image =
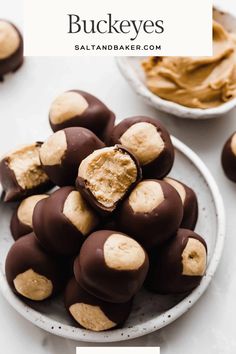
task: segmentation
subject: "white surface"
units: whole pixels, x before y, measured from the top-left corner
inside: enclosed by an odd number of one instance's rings
[[[98,333],[81,329],[73,326],[65,309],[62,299],[58,298],[46,303],[35,303],[33,308],[25,305],[11,290],[6,280],[5,273],[5,261],[9,248],[14,243],[9,229],[9,225],[12,214],[12,206],[0,203],[0,213],[3,217],[0,221],[0,288],[2,293],[9,303],[24,317],[46,331],[66,338],[90,342],[98,342],[105,343],[137,338],[145,334],[151,333],[168,325],[185,313],[194,305],[206,290],[213,277],[220,260],[224,243],[225,235],[225,216],[223,202],[218,189],[213,178],[204,164],[194,152],[176,138],[171,137],[175,148],[175,162],[170,175],[178,180],[182,181],[192,188],[196,192],[198,199],[199,214],[196,228],[196,232],[204,237],[208,248],[208,257],[206,273],[202,280],[200,285],[187,296],[164,296],[150,293],[144,290],[138,293],[135,298],[131,314],[122,328]]]
[[[235,206],[236,187],[224,177],[220,163],[220,155],[222,146],[226,139],[236,127],[235,119],[236,111],[218,120],[197,122],[193,121],[183,121],[157,112],[141,102],[131,90],[118,71],[113,58],[44,58],[26,59],[25,66],[15,75],[10,77],[0,88],[0,111],[2,126],[0,132],[0,152],[4,152],[11,147],[13,139],[23,143],[35,139],[43,138],[46,128],[50,132],[47,122],[47,107],[56,94],[67,89],[79,87],[92,92],[108,102],[119,118],[136,114],[148,114],[160,117],[172,133],[192,147],[196,151],[209,167],[221,188],[226,207],[228,222],[227,240],[222,261],[215,277],[206,293],[194,307],[184,316],[169,326],[155,333],[139,339],[124,343],[119,345],[161,345],[161,353],[168,354],[236,354],[235,321],[236,303],[235,299],[236,287],[236,259],[235,254],[236,244],[235,231],[236,227]],[[14,354],[17,349],[17,354],[42,354],[74,354],[76,345],[82,344],[66,340],[45,333],[23,319],[6,303],[4,299],[0,298],[0,352],[6,354]],[[0,5],[1,11],[1,17],[7,17],[21,24],[20,1],[9,0],[3,4],[3,0]],[[234,0],[217,0],[224,6],[236,11]],[[35,123],[35,130],[27,128],[27,120],[31,126]]]

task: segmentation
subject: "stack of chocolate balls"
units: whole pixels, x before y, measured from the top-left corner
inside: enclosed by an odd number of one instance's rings
[[[174,164],[174,150],[169,134],[165,128],[157,119],[141,116],[125,119],[115,126],[115,116],[103,103],[93,96],[83,91],[73,90],[64,93],[55,99],[50,109],[49,120],[54,133],[44,142],[37,142],[16,150],[4,157],[0,164],[0,177],[4,192],[2,198],[4,202],[21,201],[12,217],[10,228],[15,241],[8,254],[6,261],[6,278],[12,290],[24,300],[43,301],[64,291],[64,300],[67,311],[79,326],[94,331],[101,331],[121,326],[130,314],[134,297],[143,285],[149,290],[162,294],[173,294],[189,292],[198,286],[206,270],[207,256],[207,247],[205,241],[193,231],[197,222],[198,212],[197,198],[193,190],[181,182],[167,176]],[[57,187],[49,194],[45,194],[52,186]]]

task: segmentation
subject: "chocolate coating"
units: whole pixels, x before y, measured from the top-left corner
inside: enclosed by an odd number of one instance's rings
[[[14,285],[14,280],[21,274],[27,271],[31,270],[35,272],[39,275],[47,278],[52,284],[52,291],[49,295],[48,298],[53,296],[62,290],[63,286],[64,287],[67,275],[67,271],[65,266],[66,265],[44,252],[36,238],[34,234],[32,233],[19,239],[14,243],[9,252],[6,259],[5,268],[7,280],[9,285],[12,289],[18,295],[22,296],[22,294],[19,294]],[[29,298],[27,299],[34,300],[33,298]]]
[[[30,179],[30,176],[34,178],[36,174],[40,174],[43,178],[37,181],[29,187],[22,187],[19,183],[16,177],[16,172],[11,167],[10,163],[13,155],[16,154],[24,149],[30,149],[38,149],[42,146],[42,142],[37,142],[34,144],[18,150],[8,155],[0,161],[0,181],[2,185],[3,190],[2,199],[5,202],[21,201],[23,199],[29,196],[36,194],[41,194],[46,192],[51,189],[54,185],[53,183],[44,172],[40,164],[39,155],[38,156],[38,163],[34,167],[30,167],[30,171],[25,171],[25,176]],[[21,159],[21,164],[25,161]],[[18,163],[19,166],[20,159]],[[18,159],[14,158],[16,160]]]
[[[198,204],[197,197],[195,193],[192,189],[182,182],[179,181],[172,178],[163,179],[168,183],[168,179],[175,181],[180,184],[183,188],[185,193],[184,200],[182,200],[183,206],[183,218],[180,227],[181,228],[187,229],[194,230],[198,219]],[[177,192],[179,191],[176,188]]]
[[[110,142],[111,145],[118,144],[122,144],[128,148],[135,154],[136,148],[143,143],[143,136],[138,137],[137,139],[135,148],[131,149],[131,146],[127,146],[121,141],[123,134],[127,132],[129,128],[139,123],[149,123],[155,127],[158,134],[164,143],[164,147],[160,154],[152,160],[142,165],[142,169],[144,178],[151,178],[162,179],[168,174],[172,167],[174,162],[174,148],[170,138],[170,136],[166,129],[161,122],[156,119],[144,116],[135,116],[122,120],[119,124],[115,126],[112,132]],[[149,153],[151,148],[149,145],[146,152]],[[129,145],[130,138],[128,144]]]
[[[131,311],[132,305],[132,300],[128,302],[124,303],[112,303],[103,301],[95,297],[84,290],[73,277],[69,282],[66,288],[65,293],[64,299],[66,308],[71,317],[76,321],[78,326],[85,328],[98,331],[104,330],[103,328],[106,327],[106,329],[114,328],[121,325],[125,322],[129,315]],[[71,306],[81,305],[88,305],[93,308],[98,307],[107,318],[107,319],[114,324],[110,323],[104,325],[104,321],[99,321],[99,319],[94,316],[90,316],[85,312],[84,317],[82,313],[81,315],[84,323],[75,319],[70,310]],[[87,325],[84,324],[87,322]]]
[[[82,162],[80,166],[76,183],[77,188],[92,207],[96,209],[100,214],[105,215],[111,213],[116,209],[118,205],[142,178],[142,174],[140,166],[135,156],[122,146],[116,145],[117,146],[105,148],[100,150],[101,156],[97,163],[100,164],[99,160],[103,160],[106,162],[101,164],[101,166],[95,166],[90,173],[90,177],[95,179],[100,173],[102,177],[97,182],[96,186],[93,186],[95,193],[92,190],[90,182],[82,176],[82,167],[84,171],[85,162],[88,169],[94,161],[88,162],[87,158]],[[127,176],[132,177],[133,172],[137,175],[132,182],[129,182],[125,191],[121,193],[120,197],[112,202],[112,205],[106,205],[98,200],[95,194],[98,189],[105,195],[107,193],[110,199],[112,194],[118,194],[120,187],[123,183],[123,179],[127,179]],[[119,159],[115,161],[115,158],[107,157],[105,156],[108,150],[114,152],[115,155],[118,151],[121,155]],[[133,164],[133,171],[126,161],[123,166],[117,164],[121,163],[124,156]],[[110,180],[103,186],[103,180],[110,179]],[[105,201],[107,196],[103,196]],[[118,168],[115,167],[116,162]],[[91,154],[88,158],[94,155]],[[110,158],[110,165],[108,162]]]
[[[0,20],[8,23],[15,29],[19,36],[19,45],[16,51],[9,56],[0,60],[0,81],[3,81],[5,75],[11,72],[17,71],[19,67],[20,68],[23,63],[24,59],[23,54],[23,38],[19,30],[15,25],[8,21],[4,20]]]
[[[189,239],[194,239],[199,241],[204,247],[207,254],[207,246],[203,238],[191,230],[183,229],[179,229],[175,237],[170,240],[161,248],[154,250],[150,256],[150,266],[148,275],[146,280],[145,285],[149,290],[162,294],[174,294],[188,292],[198,286],[202,278],[202,274],[198,276],[194,275],[183,275],[183,252],[188,243]],[[193,258],[195,255],[193,251]],[[189,258],[191,258],[190,254]]]
[[[74,272],[77,282],[88,292],[94,296],[108,302],[117,303],[121,303],[129,301],[137,292],[141,287],[146,277],[149,265],[148,255],[144,251],[144,260],[141,266],[137,269],[128,270],[111,268],[105,260],[104,249],[106,242],[112,235],[124,235],[116,231],[106,230],[100,230],[102,231],[95,232],[88,237],[81,248],[80,255],[75,259],[74,266]],[[124,250],[124,256],[126,251]]]
[[[123,202],[118,211],[117,216],[117,223],[121,231],[126,233],[134,238],[147,250],[149,250],[164,243],[175,234],[180,225],[183,215],[183,206],[179,195],[173,187],[164,181],[156,180],[144,180],[136,186],[127,199]],[[156,207],[155,205],[149,210],[134,210],[131,205],[131,200],[136,193],[135,202],[142,207],[144,206],[148,207],[149,200],[156,198],[157,191],[150,189],[143,189],[139,190],[140,186],[145,186],[146,183],[153,183],[153,187],[157,183],[161,188],[163,194],[162,199]]]
[[[232,148],[233,140],[233,139],[235,136],[236,132],[234,132],[226,142],[223,148],[222,153],[221,159],[222,165],[224,172],[228,179],[229,179],[233,182],[236,182],[236,155]]]
[[[98,220],[93,211],[82,201],[78,201],[79,204],[75,206],[70,201],[69,208],[70,215],[67,215],[65,211],[65,203],[70,194],[75,189],[72,187],[64,187],[57,190],[46,199],[44,199],[37,203],[33,215],[33,228],[37,238],[46,251],[62,255],[72,255],[77,254],[88,233],[89,233],[97,226]],[[81,229],[80,229],[70,220],[73,220],[79,222]],[[86,229],[84,232],[84,224],[86,221]],[[84,216],[85,208],[88,215]],[[89,221],[84,218],[88,217],[91,219]],[[79,220],[80,217],[83,220]]]
[[[70,92],[74,92],[84,97],[88,104],[88,106],[82,114],[74,116],[59,124],[53,123],[49,113],[49,120],[51,127],[54,132],[63,129],[70,127],[81,127],[86,128],[90,130],[96,134],[101,140],[106,142],[109,137],[114,125],[115,120],[115,116],[113,112],[109,110],[107,106],[96,97],[86,92],[79,90],[71,90]]]
[[[104,146],[103,142],[95,136],[95,134],[88,130],[84,128],[76,127],[68,128],[61,131],[65,134],[66,141],[66,145],[64,153],[59,163],[51,165],[46,165],[43,161],[43,156],[42,147],[40,151],[40,157],[42,164],[44,170],[50,178],[56,185],[60,186],[75,185],[75,181],[77,176],[78,168],[82,160],[95,150],[98,149],[103,148]],[[56,152],[48,150],[48,155],[53,154]]]

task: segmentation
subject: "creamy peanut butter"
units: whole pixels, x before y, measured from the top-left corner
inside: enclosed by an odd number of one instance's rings
[[[146,74],[146,80],[148,88],[155,94],[162,98],[188,107],[205,109],[209,108],[216,107],[236,97],[236,38],[235,34],[229,33],[217,22],[213,20],[213,56],[209,57],[151,57],[143,63],[143,67]]]

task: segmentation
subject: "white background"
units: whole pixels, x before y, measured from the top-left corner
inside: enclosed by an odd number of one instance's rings
[[[223,257],[218,270],[208,290],[196,305],[186,314],[174,323],[158,332],[136,340],[125,342],[119,345],[143,346],[161,346],[161,354],[236,354],[236,346],[235,322],[236,314],[236,212],[236,186],[228,181],[223,174],[220,163],[220,155],[222,146],[227,137],[236,129],[236,111],[217,120],[205,121],[187,121],[159,113],[139,100],[119,73],[113,58],[28,58],[20,71],[8,78],[4,84],[0,84],[0,153],[10,149],[14,143],[22,143],[36,139],[43,139],[50,131],[47,121],[47,113],[50,102],[57,94],[67,89],[78,88],[90,91],[105,101],[117,114],[118,118],[139,114],[148,114],[159,117],[167,126],[171,133],[182,140],[196,151],[211,170],[222,192],[226,207],[227,217],[227,238]],[[19,316],[0,295],[0,354],[75,354],[75,347],[83,344],[53,336],[35,327]],[[0,17],[12,19],[18,24],[22,24],[20,0],[0,0]],[[222,4],[236,13],[235,0],[217,0]]]

